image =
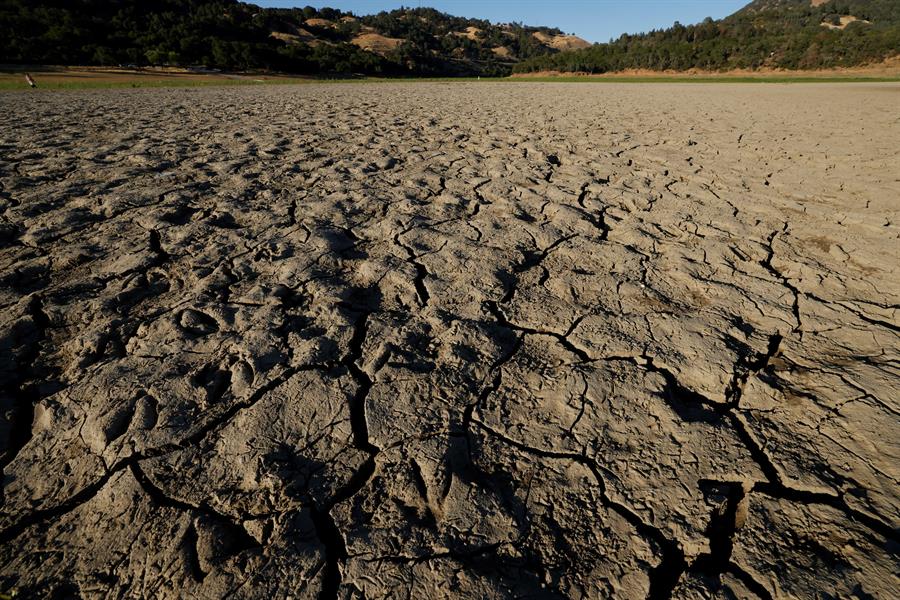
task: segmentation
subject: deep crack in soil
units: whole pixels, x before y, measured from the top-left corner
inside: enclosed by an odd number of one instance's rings
[[[389,84],[0,94],[0,467],[0,592],[29,597],[460,597],[770,598],[818,596],[892,598],[898,589],[900,323],[897,84],[740,85]]]

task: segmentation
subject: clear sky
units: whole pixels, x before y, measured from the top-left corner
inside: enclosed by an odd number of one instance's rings
[[[637,33],[670,26],[676,21],[686,24],[700,22],[706,17],[719,18],[729,15],[748,3],[751,0],[396,0],[332,0],[323,2],[315,0],[246,0],[259,5],[269,7],[313,6],[319,8],[327,6],[360,15],[395,9],[401,6],[414,7],[431,7],[456,16],[485,19],[495,22],[521,22],[527,25],[540,25],[560,28],[567,33],[573,33],[591,42],[605,42],[624,33]]]

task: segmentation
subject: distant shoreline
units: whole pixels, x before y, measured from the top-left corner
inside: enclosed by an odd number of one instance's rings
[[[265,72],[229,72],[171,67],[152,67],[138,68],[34,65],[0,65],[0,91],[29,89],[24,75],[29,72],[36,80],[38,89],[88,89],[190,87],[273,84],[301,84],[335,82],[414,82],[419,81],[462,82],[485,81],[518,83],[533,82],[627,82],[633,83],[696,82],[751,83],[785,82],[885,82],[900,81],[900,59],[889,66],[881,65],[860,68],[810,71],[780,71],[770,70],[714,72],[690,71],[686,72],[645,70],[596,74],[585,73],[541,72],[499,78],[475,77],[417,78],[378,78],[342,75],[332,77]]]
[[[660,71],[645,69],[635,69],[602,73],[549,71],[542,71],[530,73],[514,73],[510,78],[519,79],[573,78],[588,79],[668,78],[691,79],[695,78],[732,79],[763,79],[768,80],[781,78],[786,79],[866,79],[895,80],[900,79],[900,54],[881,62],[855,67],[845,67],[830,69],[802,70],[787,70],[766,68],[758,69],[744,69],[721,71],[690,69],[686,71],[666,70]]]

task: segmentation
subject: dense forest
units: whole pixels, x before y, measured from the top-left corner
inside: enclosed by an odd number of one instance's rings
[[[533,34],[561,35],[561,30],[512,24],[499,26],[486,21],[454,17],[431,9],[402,9],[358,18],[349,13],[329,8],[266,9],[232,0],[0,0],[0,63],[29,64],[126,65],[192,65],[231,70],[272,70],[299,73],[354,73],[376,75],[506,75],[517,60],[554,52],[553,48],[539,42]],[[351,42],[362,33],[372,33],[401,41],[387,52],[370,51]],[[477,29],[479,34],[466,37],[467,28]],[[505,47],[501,56],[493,49]]]
[[[708,18],[699,24],[686,26],[676,23],[670,28],[637,35],[623,35],[615,41],[585,49],[531,58],[515,65],[514,71],[521,73],[541,71],[587,72],[600,73],[630,69],[671,70],[703,69],[712,70],[774,68],[789,69],[812,69],[853,66],[878,61],[900,53],[900,0],[833,0],[814,7],[809,0],[756,0],[736,13],[719,21]]]
[[[856,65],[880,60],[900,52],[900,0],[832,0],[815,7],[810,0],[755,0],[730,17],[635,35],[623,35],[616,40],[574,51],[553,42],[564,35],[558,29],[510,24],[498,25],[482,20],[454,17],[429,8],[403,9],[360,17],[332,8],[267,9],[234,0],[0,0],[0,63],[81,65],[192,66],[230,70],[267,70],[306,74],[351,74],[393,76],[505,75],[549,70],[596,73],[636,68],[658,70],[761,68],[806,69]]]

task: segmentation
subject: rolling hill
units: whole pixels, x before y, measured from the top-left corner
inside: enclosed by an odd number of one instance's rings
[[[231,70],[257,69],[316,74],[330,73],[380,75],[505,75],[522,59],[587,47],[590,43],[550,27],[530,27],[515,23],[498,25],[483,20],[454,17],[429,8],[403,9],[363,17],[331,8],[266,9],[233,0],[161,0],[156,2],[93,0],[0,0],[0,63],[104,65],[192,65]]]
[[[623,35],[616,40],[584,49],[528,58],[515,66],[514,71],[520,73],[548,71],[604,73],[633,69],[682,71],[692,69],[717,71],[733,69],[773,69],[806,70],[856,66],[879,62],[900,54],[900,0],[755,0],[732,15],[720,20],[707,19],[699,24],[686,26],[676,23],[670,28],[637,35]]]
[[[554,28],[504,24],[453,16],[428,8],[404,9],[364,16],[329,8],[266,9],[236,0],[118,0],[0,0],[0,63],[77,65],[190,66],[236,71],[265,70],[304,74],[353,74],[383,76],[491,76],[548,71],[604,73],[633,69],[666,70],[794,69],[799,70],[855,66],[878,62],[900,54],[900,0],[754,0],[729,17],[686,26],[676,22],[671,28],[635,35],[625,34],[608,44],[592,44]]]

